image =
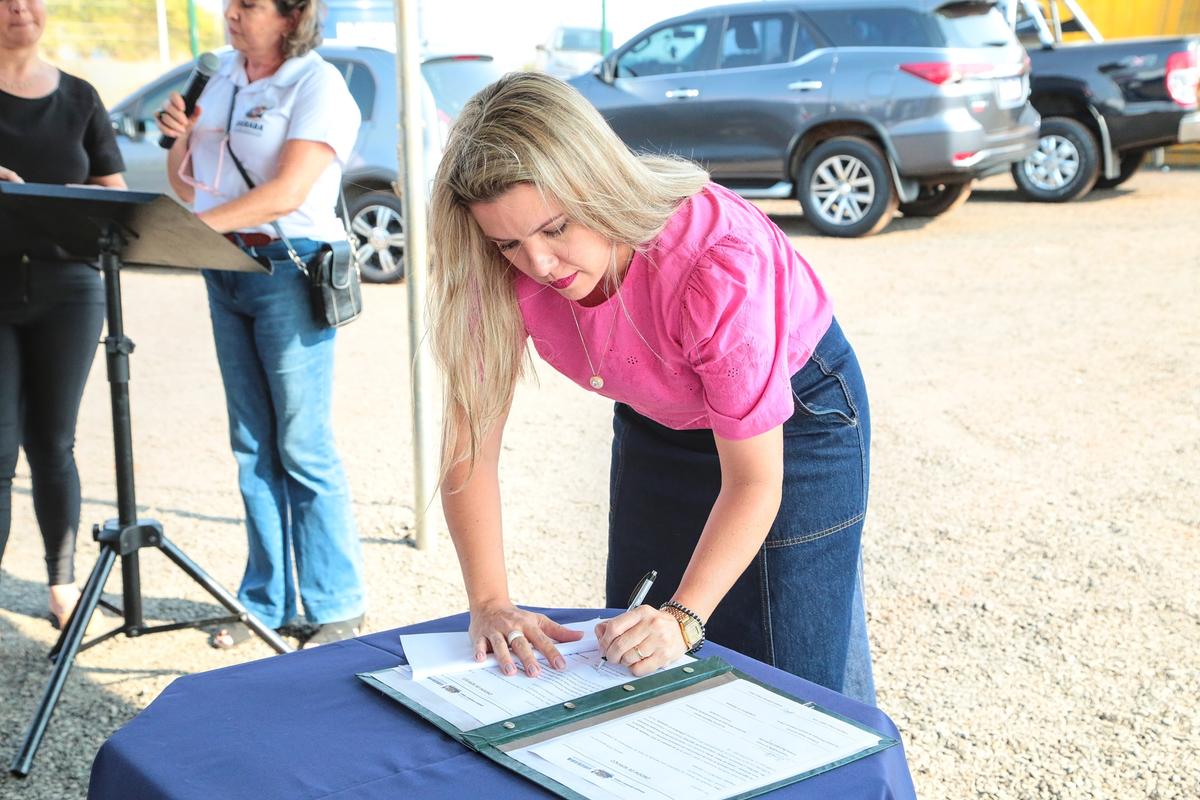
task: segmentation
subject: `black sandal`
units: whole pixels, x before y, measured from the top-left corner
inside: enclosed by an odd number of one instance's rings
[[[313,635],[317,630],[319,626],[300,617],[296,617],[278,628],[276,628],[276,632],[282,636],[296,639],[301,642],[305,641]]]
[[[315,631],[302,645],[302,649],[345,640],[359,636],[362,631],[365,618],[365,614],[361,614],[356,617],[345,620],[318,624]]]

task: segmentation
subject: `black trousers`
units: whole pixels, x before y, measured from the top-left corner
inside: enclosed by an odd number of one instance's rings
[[[0,560],[11,528],[11,492],[19,448],[23,446],[30,469],[34,509],[45,547],[48,581],[51,585],[74,582],[73,558],[80,515],[80,483],[74,457],[75,428],[83,390],[96,350],[105,310],[102,280],[98,272],[85,264],[27,262],[11,258],[0,260]]]

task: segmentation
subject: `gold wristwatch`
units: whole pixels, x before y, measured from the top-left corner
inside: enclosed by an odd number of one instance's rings
[[[698,651],[704,644],[706,637],[705,627],[699,615],[671,599],[659,609],[673,616],[678,623],[687,649],[686,654],[691,655]]]

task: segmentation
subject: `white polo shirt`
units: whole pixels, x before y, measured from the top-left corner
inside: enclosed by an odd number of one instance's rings
[[[221,55],[221,70],[211,78],[198,102],[202,112],[190,137],[192,174],[197,184],[192,209],[198,213],[218,206],[249,191],[223,142],[227,121],[230,125],[230,146],[257,186],[276,176],[284,143],[293,139],[328,143],[335,153],[335,159],[323,172],[299,209],[277,220],[286,236],[332,242],[346,237],[336,207],[342,172],[355,144],[361,120],[360,111],[339,71],[314,52],[285,61],[273,75],[249,83],[242,54],[233,51]],[[269,223],[245,230],[277,236],[274,226]],[[235,85],[238,90],[231,118],[230,107]]]

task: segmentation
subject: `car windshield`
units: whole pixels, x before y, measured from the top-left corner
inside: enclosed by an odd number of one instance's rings
[[[456,118],[464,105],[477,91],[498,79],[501,73],[490,58],[472,57],[454,57],[427,61],[422,66],[422,72],[432,91],[438,108],[452,118]]]

